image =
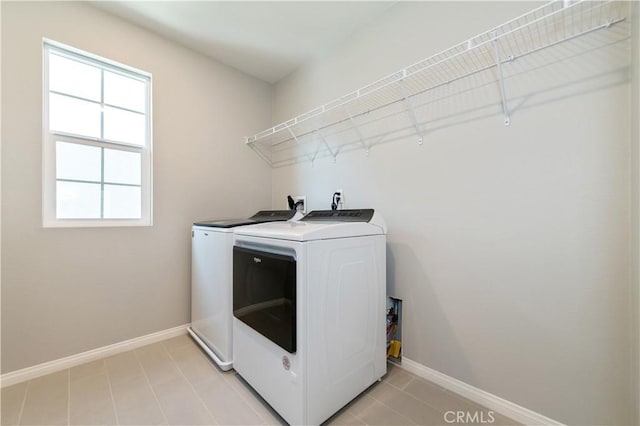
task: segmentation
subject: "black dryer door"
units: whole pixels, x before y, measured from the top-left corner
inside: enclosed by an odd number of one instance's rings
[[[234,246],[233,253],[233,312],[235,317],[290,353],[296,353],[296,259],[292,256],[284,255]]]

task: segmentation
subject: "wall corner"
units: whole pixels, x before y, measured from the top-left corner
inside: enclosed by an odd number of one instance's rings
[[[631,49],[632,65],[630,111],[631,116],[630,123],[631,127],[630,131],[631,155],[630,163],[631,173],[631,192],[630,197],[631,209],[631,280],[633,295],[632,300],[633,322],[633,363],[634,379],[633,399],[636,404],[634,412],[635,416],[635,424],[640,424],[640,3],[631,2],[632,28],[632,38]]]

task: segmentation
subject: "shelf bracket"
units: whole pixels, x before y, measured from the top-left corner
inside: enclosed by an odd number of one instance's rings
[[[350,122],[360,141],[365,150],[365,153],[368,157],[369,153],[369,147],[362,135],[348,107],[349,106],[345,106],[345,111],[346,111],[349,118]]]
[[[249,138],[245,138],[245,143],[249,145],[249,146],[255,153],[272,167],[273,167],[273,163],[269,155],[259,148],[259,144],[257,142],[251,143],[248,142]]]
[[[336,160],[336,159],[339,152],[339,148],[334,152],[330,147],[326,140],[326,139],[320,130],[318,130],[317,133],[321,141],[332,156],[335,164]]]
[[[290,126],[286,125],[285,126],[292,136],[298,146],[301,146],[301,144],[298,138],[291,128]],[[308,159],[313,163],[313,158],[312,158],[307,154],[305,154]]]
[[[423,144],[423,136],[418,123],[413,106],[404,86],[404,80],[400,80],[399,85],[401,92],[403,100],[407,108],[408,113],[410,117],[418,138],[418,144],[421,145]],[[406,68],[404,72],[406,76]]]
[[[295,140],[296,144],[300,145],[300,143],[296,135],[290,127],[291,126],[285,125],[287,129],[290,133],[294,140]]]
[[[312,167],[314,167],[314,163],[317,156],[319,152],[320,146],[319,142],[316,146],[316,149],[311,159],[311,163]]]
[[[504,119],[504,125],[509,127],[510,123],[510,115],[507,100],[505,87],[504,76],[502,66],[502,62],[500,58],[500,52],[498,38],[496,32],[493,32],[493,40],[495,51],[497,72],[498,74],[500,91],[501,95],[502,104]]]

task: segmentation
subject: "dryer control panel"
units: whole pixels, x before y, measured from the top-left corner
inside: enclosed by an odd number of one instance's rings
[[[258,212],[249,218],[252,220],[261,221],[285,221],[293,218],[296,212],[295,210],[263,210]]]
[[[347,222],[370,222],[374,214],[374,209],[350,209],[346,210],[318,210],[312,211],[300,220],[303,221],[321,221],[334,222],[338,221]]]

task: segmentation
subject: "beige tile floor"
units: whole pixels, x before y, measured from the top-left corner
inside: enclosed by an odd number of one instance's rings
[[[2,389],[1,425],[249,425],[275,425],[286,423],[234,371],[221,372],[188,336],[184,335]],[[443,416],[446,411],[482,412],[485,420],[489,419],[489,410],[390,364],[387,375],[328,420],[326,424],[345,425],[434,425],[447,424]],[[495,424],[510,425],[516,422],[494,413]]]

